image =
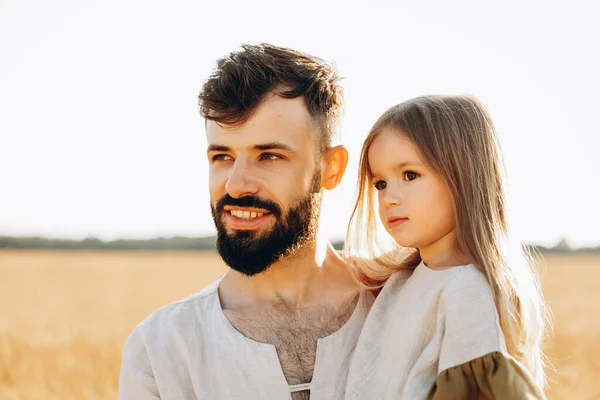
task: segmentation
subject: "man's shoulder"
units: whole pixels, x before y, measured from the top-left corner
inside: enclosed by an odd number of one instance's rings
[[[136,329],[145,336],[156,336],[174,331],[181,334],[192,329],[197,329],[199,325],[210,323],[209,319],[215,316],[214,309],[219,306],[218,292],[217,291],[221,278],[202,290],[188,297],[162,307],[154,311],[139,324]]]
[[[205,347],[204,342],[214,337],[210,329],[214,325],[211,319],[218,318],[217,308],[219,304],[217,292],[220,279],[199,292],[179,301],[164,306],[155,311],[135,327],[129,336],[123,348],[121,382],[121,398],[140,398],[141,384],[148,384],[150,389],[157,393],[156,384],[160,381],[166,392],[179,393],[193,393],[192,389],[188,386],[190,381],[188,367],[193,364],[197,368],[202,359],[202,351]],[[179,398],[191,397],[187,395],[172,395]]]

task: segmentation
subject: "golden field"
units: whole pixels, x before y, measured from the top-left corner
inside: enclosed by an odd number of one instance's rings
[[[226,269],[217,254],[209,252],[106,252],[62,251],[0,251],[0,399],[19,400],[116,399],[122,347],[131,329],[156,308],[198,291],[221,275]],[[600,293],[595,289],[600,280],[600,256],[576,255],[560,256],[547,256],[541,272],[546,299],[554,314],[555,335],[547,350],[556,371],[549,371],[551,381],[549,399],[600,399]]]

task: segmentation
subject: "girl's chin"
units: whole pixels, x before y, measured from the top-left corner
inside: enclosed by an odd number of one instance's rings
[[[399,235],[396,235],[392,236],[397,245],[401,247],[410,248],[417,248],[417,242],[409,239],[404,236]]]

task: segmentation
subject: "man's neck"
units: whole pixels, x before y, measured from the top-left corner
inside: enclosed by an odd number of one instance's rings
[[[350,271],[331,245],[327,242],[327,250],[322,264],[317,258],[317,250],[314,242],[302,247],[292,254],[270,266],[267,270],[252,277],[246,276],[234,270],[230,270],[220,283],[219,292],[223,308],[231,310],[258,307],[267,307],[277,304],[284,304],[291,309],[296,309],[313,306],[327,301],[327,296],[339,298],[340,294],[358,292],[358,286],[352,278]]]

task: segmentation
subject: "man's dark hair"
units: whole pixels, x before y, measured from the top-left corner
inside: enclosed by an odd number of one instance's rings
[[[205,83],[199,95],[200,114],[205,118],[224,125],[239,126],[248,121],[269,93],[274,93],[284,98],[296,98],[302,96],[309,112],[320,128],[320,147],[321,151],[331,146],[333,134],[342,109],[343,97],[343,89],[338,85],[339,78],[333,65],[321,59],[290,49],[267,44],[241,45],[243,50],[231,53],[227,56],[217,61],[217,67]]]

